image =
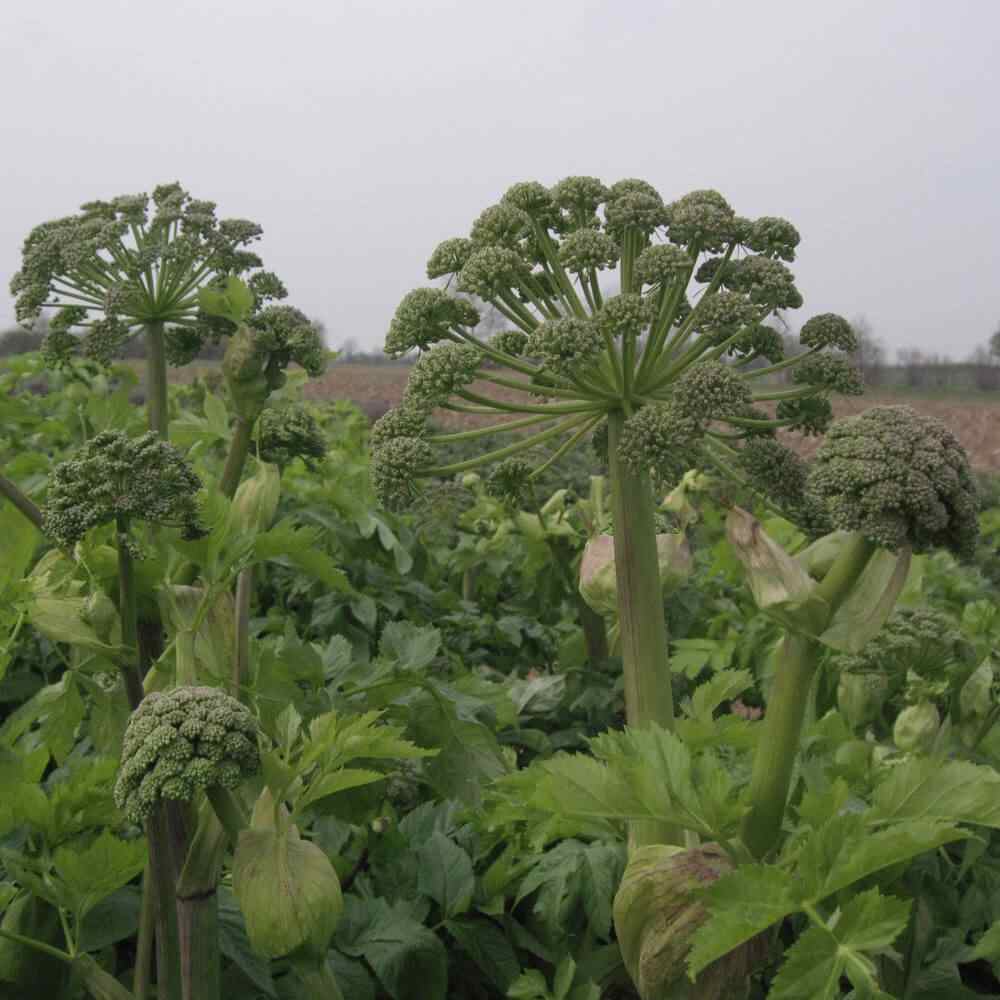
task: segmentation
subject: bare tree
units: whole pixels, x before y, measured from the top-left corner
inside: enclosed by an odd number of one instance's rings
[[[854,362],[862,373],[866,384],[874,386],[879,385],[884,381],[886,357],[885,347],[881,339],[876,336],[868,319],[863,315],[858,315],[853,319],[851,324],[857,336],[858,347],[854,355]]]

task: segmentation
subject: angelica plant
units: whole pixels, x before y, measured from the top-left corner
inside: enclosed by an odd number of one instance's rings
[[[389,327],[384,349],[395,358],[419,349],[401,406],[378,421],[373,436],[373,484],[385,505],[402,506],[414,500],[421,480],[504,462],[496,478],[506,493],[517,492],[565,453],[594,437],[606,451],[611,481],[627,717],[630,725],[672,724],[673,711],[656,553],[653,490],[670,488],[693,466],[769,492],[780,463],[755,460],[754,440],[783,427],[818,433],[829,420],[828,395],[862,392],[860,376],[846,358],[857,342],[849,323],[832,313],[813,317],[801,327],[801,353],[785,358],[781,338],[767,320],[803,304],[790,269],[800,237],[793,224],[778,218],[743,219],[717,191],[699,190],[668,203],[644,180],[622,180],[608,187],[593,177],[570,177],[549,188],[535,182],[517,183],[474,221],[468,237],[448,239],[433,252],[426,268],[429,279],[447,279],[447,287],[421,287],[404,296]],[[509,432],[511,444],[458,463],[435,462],[435,445]],[[504,419],[490,426],[453,433],[434,433],[429,418],[437,409]],[[488,304],[510,324],[487,341],[475,333],[480,314],[473,300]],[[544,442],[552,452],[532,468],[517,457]],[[758,408],[761,403],[778,403],[777,414]],[[773,378],[789,374],[792,384],[776,385]]]
[[[801,509],[809,522],[839,531],[836,556],[814,582],[774,547],[775,560],[761,559],[761,538],[744,535],[737,522],[731,522],[730,536],[747,565],[752,587],[776,567],[781,578],[782,621],[787,629],[764,721],[764,730],[755,759],[743,839],[753,853],[763,858],[778,845],[804,717],[824,645],[849,651],[888,615],[905,577],[910,555],[943,547],[962,557],[971,554],[979,533],[977,492],[965,451],[944,423],[903,406],[876,407],[833,423],[802,481]],[[875,561],[887,553],[899,554],[898,570],[873,590],[859,584],[867,572],[873,581]],[[874,608],[877,618],[865,620]]]
[[[29,324],[46,310],[51,316],[43,353],[53,365],[63,363],[79,350],[90,359],[106,365],[129,340],[144,332],[148,359],[147,391],[150,428],[165,436],[167,425],[166,365],[191,362],[205,342],[232,331],[231,325],[202,311],[198,294],[233,276],[245,276],[258,308],[269,301],[287,295],[279,278],[263,269],[260,257],[248,248],[261,237],[261,226],[243,218],[217,218],[215,202],[193,199],[177,182],[157,186],[150,196],[144,193],[88,202],[76,214],[48,221],[34,228],[24,241],[21,267],[10,282],[18,320]]]

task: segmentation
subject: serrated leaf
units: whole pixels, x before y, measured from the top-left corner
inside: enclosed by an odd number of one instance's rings
[[[832,1000],[841,996],[840,977],[846,975],[855,987],[867,996],[878,995],[879,990],[871,957],[884,952],[906,927],[910,908],[910,901],[881,896],[876,888],[857,896],[845,905],[833,925],[814,926],[805,932],[786,954],[786,960],[776,976],[769,996],[779,1000]]]
[[[295,566],[338,593],[352,594],[353,590],[346,576],[322,547],[322,530],[314,527],[296,526],[292,518],[284,518],[266,532],[258,535],[254,543],[254,549],[257,559],[283,561]]]
[[[888,820],[933,819],[948,823],[962,822],[1000,828],[1000,774],[992,768],[961,761],[941,762],[929,757],[913,757],[894,768],[887,779],[877,786],[873,796],[873,806],[866,815],[871,823]]]
[[[846,814],[833,818],[818,831],[808,837],[800,853],[797,870],[799,898],[816,903],[876,872],[952,842],[968,838],[971,834],[954,826],[930,820],[912,820],[872,831],[861,814]]]
[[[365,786],[384,779],[386,775],[369,770],[345,768],[327,775],[307,787],[303,795],[296,800],[296,809],[304,809],[309,805],[349,789]]]
[[[389,622],[383,630],[379,646],[379,652],[382,657],[396,661],[396,665],[399,669],[417,671],[429,666],[438,654],[441,643],[441,633],[433,627],[418,627],[406,622]]]
[[[441,908],[446,918],[455,917],[467,911],[470,907],[475,885],[472,862],[466,851],[440,832],[436,832],[418,848],[419,869],[418,880],[418,892],[434,900]]]
[[[479,917],[468,917],[457,920],[449,920],[445,925],[448,931],[486,977],[499,990],[504,994],[520,973],[520,963],[512,946],[500,928],[490,921]]]
[[[147,856],[145,840],[123,841],[105,829],[91,844],[84,848],[63,846],[56,848],[53,857],[54,868],[74,899],[76,913],[81,919],[96,905],[132,879],[145,867]]]
[[[717,673],[708,681],[697,688],[691,698],[691,715],[695,718],[707,721],[711,719],[715,711],[723,702],[732,700],[752,686],[753,678],[750,672],[745,670],[735,671],[725,670]]]
[[[742,866],[717,881],[705,890],[705,898],[709,905],[709,918],[694,934],[688,962],[690,975],[695,976],[713,962],[798,909],[794,877],[777,867],[758,864]]]

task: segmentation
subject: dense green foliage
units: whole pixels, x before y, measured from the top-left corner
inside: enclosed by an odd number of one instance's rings
[[[249,675],[238,693],[262,732],[263,782],[281,791],[292,825],[333,864],[343,889],[343,909],[327,957],[345,998],[620,999],[635,996],[614,937],[611,904],[626,862],[625,827],[637,815],[667,815],[719,843],[734,839],[783,624],[758,610],[724,530],[725,512],[695,490],[660,513],[664,525],[687,523],[694,568],[667,600],[678,733],[623,731],[622,674],[615,655],[589,656],[575,576],[581,551],[601,514],[584,452],[550,468],[519,507],[476,476],[441,479],[405,517],[379,510],[369,487],[366,421],[349,405],[330,403],[290,422],[288,440],[322,434],[326,454],[281,452],[280,501],[268,510],[267,467],[251,456],[247,479],[232,501],[209,491],[199,494],[200,539],[139,521],[132,524],[140,619],[160,608],[172,636],[189,637],[199,680],[216,690],[231,681],[231,581],[251,564],[259,585],[250,613]],[[838,997],[875,974],[885,995],[928,1000],[998,994],[1000,895],[1000,732],[991,653],[1000,637],[996,579],[997,510],[981,514],[984,535],[971,566],[942,551],[914,557],[895,618],[857,654],[825,652],[806,725],[782,852],[765,863],[742,863],[703,898],[715,918],[693,936],[698,968],[765,933],[782,943],[754,973],[751,997]],[[0,757],[5,793],[0,807],[1,931],[0,995],[23,996],[27,974],[18,934],[78,957],[71,978],[57,959],[32,952],[30,976],[50,976],[52,996],[81,997],[102,969],[130,986],[140,917],[137,880],[147,856],[140,830],[114,803],[119,754],[156,744],[158,728],[137,742],[116,663],[120,644],[111,522],[74,536],[74,563],[5,502],[0,509]],[[0,370],[0,467],[45,509],[58,465],[106,432],[141,434],[144,421],[129,403],[132,373],[73,363],[53,374],[28,355]],[[247,924],[227,874],[218,897],[225,996],[282,998],[308,997],[302,952],[267,951],[264,930]],[[231,422],[216,391],[198,382],[170,392],[170,441],[204,483],[219,481]],[[169,690],[185,644],[173,641],[157,653],[146,688]],[[937,723],[913,742],[898,723],[910,708],[932,704]],[[793,552],[806,541],[788,521],[764,520],[772,537]],[[175,716],[168,756],[197,722]],[[455,463],[483,444],[449,443]],[[273,397],[276,412],[295,398],[294,384]],[[204,749],[221,760],[223,744],[211,732]],[[197,566],[205,590],[188,585],[190,564]]]

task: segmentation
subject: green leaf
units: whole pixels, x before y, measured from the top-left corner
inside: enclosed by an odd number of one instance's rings
[[[732,700],[752,686],[753,678],[750,672],[745,670],[735,671],[725,670],[717,673],[708,681],[697,688],[692,696],[691,703],[691,715],[695,718],[707,721],[711,720],[714,712],[723,702]]]
[[[576,964],[571,955],[566,955],[560,962],[557,967],[553,983],[553,992],[555,1000],[565,1000],[571,988],[576,970]]]
[[[322,530],[316,527],[296,526],[291,517],[285,517],[268,531],[258,535],[254,543],[254,550],[258,560],[271,560],[288,563],[316,579],[335,592],[349,594],[354,592],[346,576],[322,547]]]
[[[961,761],[942,762],[928,757],[913,757],[893,769],[888,778],[875,789],[872,808],[866,815],[871,823],[888,820],[931,819],[949,823],[963,822],[1000,829],[1000,774],[992,768]]]
[[[886,828],[873,830],[866,824],[864,815],[846,814],[834,818],[818,831],[808,837],[799,856],[797,873],[799,897],[810,903],[816,903],[880,870],[910,859],[948,843],[968,838],[971,834],[954,826],[931,820],[912,819],[904,823],[895,823]]]
[[[478,916],[446,921],[445,927],[459,945],[470,957],[490,982],[504,994],[520,973],[520,964],[512,946],[502,931],[491,921]]]
[[[472,862],[467,852],[442,833],[436,832],[418,848],[419,873],[418,878],[418,892],[434,900],[441,907],[445,918],[455,917],[467,911],[471,904],[475,883]]]
[[[805,932],[786,954],[786,960],[775,979],[769,996],[775,1000],[833,1000],[841,996],[840,979],[845,974],[855,987],[867,996],[879,993],[874,964],[869,957],[884,952],[905,928],[909,915],[910,901],[881,896],[876,888],[857,896],[846,905],[832,926],[814,926]]]
[[[549,1000],[550,995],[547,982],[541,972],[533,969],[521,975],[512,983],[507,992],[506,996],[512,1000]]]
[[[385,626],[380,640],[379,651],[381,656],[396,661],[396,665],[399,669],[417,671],[429,666],[438,654],[441,643],[441,633],[433,627],[418,627],[405,622],[390,622]]]
[[[704,890],[710,917],[694,935],[689,960],[689,971],[693,978],[710,964],[798,909],[794,877],[781,869],[771,866],[757,864],[741,866]]]
[[[296,809],[303,809],[310,805],[343,791],[353,788],[361,787],[384,779],[385,775],[377,772],[361,769],[343,769],[327,775],[307,787],[303,795],[296,800]]]
[[[971,958],[976,959],[983,959],[993,962],[1000,961],[1000,919],[987,930],[975,945]]]
[[[126,886],[114,892],[91,909],[83,922],[80,934],[79,947],[81,951],[99,951],[108,946],[131,937],[138,929],[142,902],[141,890],[134,886]]]
[[[234,963],[249,980],[267,997],[276,997],[270,971],[270,962],[254,951],[250,944],[241,910],[235,896],[229,888],[223,885],[218,889],[219,911],[219,950],[229,961]]]
[[[350,919],[345,921],[344,931],[355,930],[354,938],[348,943],[338,938],[338,946],[349,955],[362,955],[373,969],[386,992],[395,1000],[444,1000],[447,988],[447,956],[443,945],[436,935],[399,908],[390,908],[384,900],[375,899],[359,904],[351,899]]]
[[[77,913],[81,919],[100,902],[133,879],[145,867],[147,856],[145,840],[121,840],[105,829],[88,847],[82,849],[66,846],[57,847],[53,855],[53,864],[57,873],[72,895]]]
[[[210,315],[225,318],[238,326],[252,315],[255,303],[254,295],[245,283],[235,276],[228,276],[224,288],[204,287],[198,290],[198,301],[200,309]]]
[[[10,587],[19,583],[26,574],[39,540],[39,532],[11,504],[3,503],[0,507],[0,538],[4,539],[3,557],[0,561],[0,596]]]

